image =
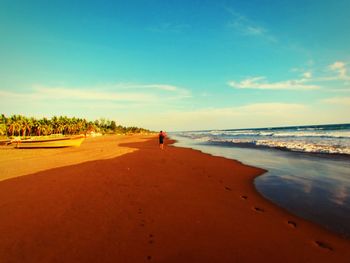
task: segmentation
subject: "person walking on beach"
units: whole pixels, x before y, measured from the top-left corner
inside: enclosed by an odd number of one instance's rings
[[[160,149],[162,149],[163,151],[164,147],[164,139],[166,134],[164,133],[166,132],[160,131],[159,136],[159,141]]]

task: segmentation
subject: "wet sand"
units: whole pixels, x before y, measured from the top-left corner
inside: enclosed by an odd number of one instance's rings
[[[12,179],[0,181],[0,262],[260,262],[348,262],[350,255],[350,242],[311,223],[291,215],[260,196],[253,187],[253,179],[264,171],[260,169],[243,165],[238,162],[205,154],[194,150],[168,146],[163,152],[159,149],[155,138],[145,141],[140,137],[133,137],[118,147],[114,143],[116,152],[121,147],[128,149],[128,153],[114,158],[107,153],[108,158],[80,163],[84,158],[78,154],[87,155],[83,147],[71,151],[77,151],[67,159],[78,159],[77,164],[59,167],[42,171],[35,166],[32,174],[16,177],[12,171]],[[119,145],[122,141],[117,138],[96,138],[94,149],[103,144],[108,145],[104,140],[115,140]],[[66,151],[46,158],[49,165],[53,158],[65,158]],[[9,162],[1,160],[0,169],[8,171]],[[42,156],[35,150],[26,150],[25,155]],[[8,157],[17,153],[9,150]],[[28,164],[26,157],[21,161]]]

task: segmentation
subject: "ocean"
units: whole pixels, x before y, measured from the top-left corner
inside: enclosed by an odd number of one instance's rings
[[[333,124],[331,125],[321,125],[247,129],[210,130],[200,131],[189,131],[170,133],[171,138],[177,140],[176,146],[192,148],[214,155],[237,160],[245,164],[262,168],[269,171],[255,179],[254,183],[256,188],[263,196],[292,213],[318,224],[345,237],[350,239],[350,124]]]

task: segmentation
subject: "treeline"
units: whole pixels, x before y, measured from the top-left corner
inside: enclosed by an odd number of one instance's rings
[[[126,127],[118,124],[114,121],[102,118],[94,121],[88,121],[88,120],[79,118],[62,116],[57,117],[37,119],[33,117],[29,118],[22,115],[12,115],[11,117],[7,117],[3,114],[0,115],[0,136],[24,136],[22,137],[31,136],[38,136],[56,134],[71,135],[80,134],[84,134],[93,132],[105,134],[118,134],[141,133],[149,133],[149,130],[137,127]]]

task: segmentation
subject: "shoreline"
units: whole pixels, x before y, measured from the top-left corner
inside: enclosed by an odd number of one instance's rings
[[[337,160],[342,160],[349,161],[350,159],[350,154],[338,153],[316,152],[297,151],[296,149],[295,151],[282,147],[271,147],[263,145],[254,145],[247,143],[215,143],[211,142],[211,143],[206,142],[208,143],[203,142],[202,145],[213,146],[217,146],[231,148],[233,144],[234,146],[235,147],[245,149],[255,149],[260,150],[275,151],[279,151],[283,153],[288,153],[301,156],[310,157],[317,157],[326,159]]]
[[[180,146],[174,145],[179,142],[175,139],[171,139],[172,142],[168,146],[189,149],[200,153],[206,155],[216,158],[222,158],[228,161],[232,161],[244,166],[251,167],[251,168],[261,170],[261,173],[256,175],[251,179],[251,183],[254,188],[256,194],[266,201],[270,203],[277,208],[282,210],[285,213],[316,226],[342,239],[346,240],[350,242],[350,238],[337,232],[327,228],[321,224],[314,222],[310,219],[307,219],[297,215],[283,207],[279,205],[272,200],[271,200],[266,196],[263,195],[263,193],[259,192],[255,183],[255,180],[262,176],[266,173],[270,172],[269,170],[250,164],[244,162],[236,159],[232,159],[224,156],[217,155],[204,151],[200,149],[193,148],[190,146]],[[299,155],[312,156],[318,155],[314,153],[291,152],[291,153]],[[280,151],[287,152],[291,151],[282,150]],[[267,151],[272,149],[267,147]]]
[[[314,154],[284,151],[269,148],[265,149],[257,148],[229,147],[198,142],[175,137],[180,141],[175,145],[194,149],[217,156],[221,156],[234,160],[240,160],[245,165],[262,168],[269,171],[254,179],[254,184],[259,193],[265,198],[272,201],[276,205],[293,214],[315,223],[330,231],[349,239],[350,235],[348,196],[349,185],[347,179],[349,164],[346,159],[341,158],[318,156]]]
[[[268,202],[273,206],[278,209],[287,214],[293,217],[311,224],[312,225],[340,238],[350,242],[350,238],[324,226],[309,219],[304,218],[295,214],[271,200],[266,196],[259,192],[255,184],[255,180],[259,177],[264,175],[264,174],[269,172],[269,170],[253,165],[244,162],[236,159],[232,159],[224,156],[217,155],[198,149],[193,148],[190,146],[186,147],[174,145],[179,142],[175,139],[170,139],[171,142],[169,144],[170,147],[174,147],[188,149],[192,150],[211,157],[218,158],[222,158],[228,161],[232,161],[241,165],[249,167],[256,169],[261,170],[261,173],[254,176],[251,180],[251,184],[256,195]],[[331,155],[331,158],[335,158],[332,160],[348,160],[350,156],[345,154],[336,154],[304,152],[295,152],[284,149],[272,149],[269,147],[264,146],[258,147],[247,147],[250,148],[260,148],[270,150],[272,151],[277,150],[287,153],[295,154],[297,155],[311,157],[318,157],[327,158],[326,154],[327,155]],[[287,222],[291,227],[296,227],[293,221]]]
[[[346,262],[350,256],[350,245],[349,241],[310,222],[290,214],[262,196],[254,187],[254,179],[265,170],[245,165],[238,161],[206,154],[196,150],[167,145],[164,151],[159,150],[157,140],[153,137],[146,140],[137,139],[119,143],[120,147],[134,149],[128,153],[115,158],[100,160],[92,160],[78,164],[55,168],[18,177],[0,182],[0,232],[5,234],[0,237],[0,258],[4,258],[6,262],[51,262],[56,260],[63,262],[154,262],[255,262],[264,257],[271,262]]]

